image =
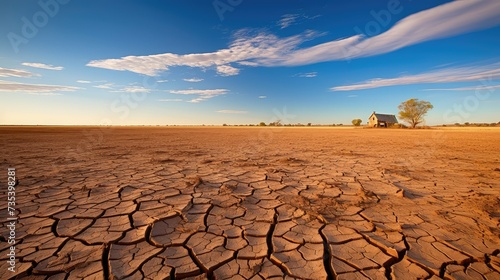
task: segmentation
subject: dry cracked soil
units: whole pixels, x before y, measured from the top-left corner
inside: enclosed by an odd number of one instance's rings
[[[332,279],[500,279],[500,129],[453,130],[449,129],[407,130],[310,128],[158,127],[4,127],[0,129],[1,157],[1,211],[0,276],[5,279]],[[7,213],[6,172],[8,167],[16,168],[16,273],[8,271]]]

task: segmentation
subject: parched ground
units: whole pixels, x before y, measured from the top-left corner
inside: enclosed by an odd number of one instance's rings
[[[500,279],[500,129],[439,130],[336,129],[332,128],[260,128],[98,127],[2,127],[0,131],[0,193],[1,213],[0,278],[59,279],[416,279]],[[19,182],[16,188],[16,249],[17,265],[15,273],[8,271],[8,245],[6,180],[8,167],[15,167]]]

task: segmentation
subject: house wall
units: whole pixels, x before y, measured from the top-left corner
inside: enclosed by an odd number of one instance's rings
[[[376,115],[371,115],[369,119],[369,126],[373,127],[377,125],[378,121],[376,117],[374,116]]]

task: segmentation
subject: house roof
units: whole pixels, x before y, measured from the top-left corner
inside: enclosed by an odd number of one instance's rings
[[[397,118],[396,119],[395,115],[386,114],[382,114],[374,113],[378,121],[389,123],[398,123]]]

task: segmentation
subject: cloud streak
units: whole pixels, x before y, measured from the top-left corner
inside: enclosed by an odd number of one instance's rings
[[[278,27],[279,25],[281,29],[284,29],[294,24],[300,16],[299,14],[284,14],[278,22]]]
[[[39,76],[38,74],[32,73],[28,71],[23,70],[15,69],[4,68],[0,67],[0,77],[19,77],[24,78],[28,77]]]
[[[248,111],[232,110],[217,110],[219,111],[215,111],[219,113],[230,114],[247,114],[248,112]]]
[[[185,79],[182,79],[187,82],[192,82],[194,83],[203,81],[205,79],[197,78],[189,78]]]
[[[184,100],[182,99],[160,99],[157,101],[164,102],[181,102]]]
[[[442,88],[428,89],[424,89],[424,91],[460,91],[479,90],[492,90],[499,89],[500,87],[500,85],[494,85],[490,86],[483,86],[469,87],[451,88]]]
[[[113,89],[114,86],[116,86],[112,83],[104,83],[106,84],[102,84],[93,86],[94,88],[105,89]]]
[[[247,30],[240,30],[234,35],[236,39],[232,42],[228,48],[209,53],[201,53],[181,55],[171,53],[143,56],[129,56],[116,59],[92,60],[86,66],[122,71],[128,71],[151,76],[155,76],[173,66],[181,66],[196,67],[204,69],[209,68],[214,68],[220,76],[230,76],[239,74],[239,69],[230,65],[236,63],[240,65],[253,66],[260,66],[263,59],[278,59],[286,53],[291,51],[301,43],[319,36],[318,32],[308,31],[301,34],[281,39],[276,36],[271,34],[261,33],[257,33]]]
[[[500,79],[500,63],[494,63],[496,64],[472,67],[459,67],[442,69],[434,71],[413,75],[409,75],[392,78],[377,78],[356,84],[332,87],[331,91],[346,91],[370,89],[375,88],[391,86],[416,84],[431,83],[440,83],[463,82],[479,81]]]
[[[119,90],[113,91],[111,92],[119,92],[136,93],[150,93],[151,91],[152,90],[147,88],[136,86],[128,86],[130,87],[126,87]]]
[[[183,95],[197,95],[197,97],[192,99],[186,102],[194,103],[198,103],[214,97],[226,94],[229,92],[227,89],[207,89],[203,90],[197,89],[188,89],[186,90],[172,90],[168,91],[169,93]]]
[[[240,71],[240,70],[236,68],[229,65],[218,65],[216,69],[217,69],[217,73],[222,76],[229,76],[238,75]]]
[[[465,1],[455,1],[411,15],[398,22],[389,30],[377,36],[361,40],[346,52],[348,57],[363,57],[376,55],[391,52],[415,44],[436,39],[454,36],[472,31],[495,26],[500,23],[500,2],[495,0],[469,0]]]
[[[19,83],[8,81],[0,80],[0,92],[18,92],[36,95],[61,95],[57,92],[71,92],[82,88],[68,86],[58,85],[35,84]]]
[[[43,69],[50,70],[54,70],[59,71],[64,69],[64,67],[60,66],[56,66],[40,63],[30,63],[26,62],[21,64],[24,66],[26,66],[30,67]]]
[[[388,53],[408,46],[423,42],[457,35],[472,31],[490,27],[500,24],[500,1],[494,0],[454,1],[408,16],[397,23],[384,33],[371,37],[358,34],[345,38],[341,38],[308,47],[301,47],[302,44],[323,35],[313,31],[306,31],[300,34],[283,38],[263,32],[256,34],[246,29],[235,32],[234,39],[228,48],[212,52],[187,54],[182,55],[169,53],[141,56],[128,56],[119,58],[90,61],[87,66],[123,71],[129,71],[150,76],[154,76],[175,66],[185,66],[205,69],[212,68],[221,76],[231,76],[240,74],[240,69],[236,66],[262,66],[266,67],[306,65],[321,62],[360,58]],[[282,26],[288,26],[296,20],[295,14],[282,18]]]
[[[308,78],[313,78],[317,76],[317,72],[310,72],[306,73],[301,73],[297,75],[297,77]]]
[[[290,26],[298,24],[304,21],[305,20],[310,20],[319,17],[319,15],[313,16],[309,16],[302,14],[286,14],[281,17],[281,18],[277,23],[277,25],[281,28],[279,29],[284,29]]]

